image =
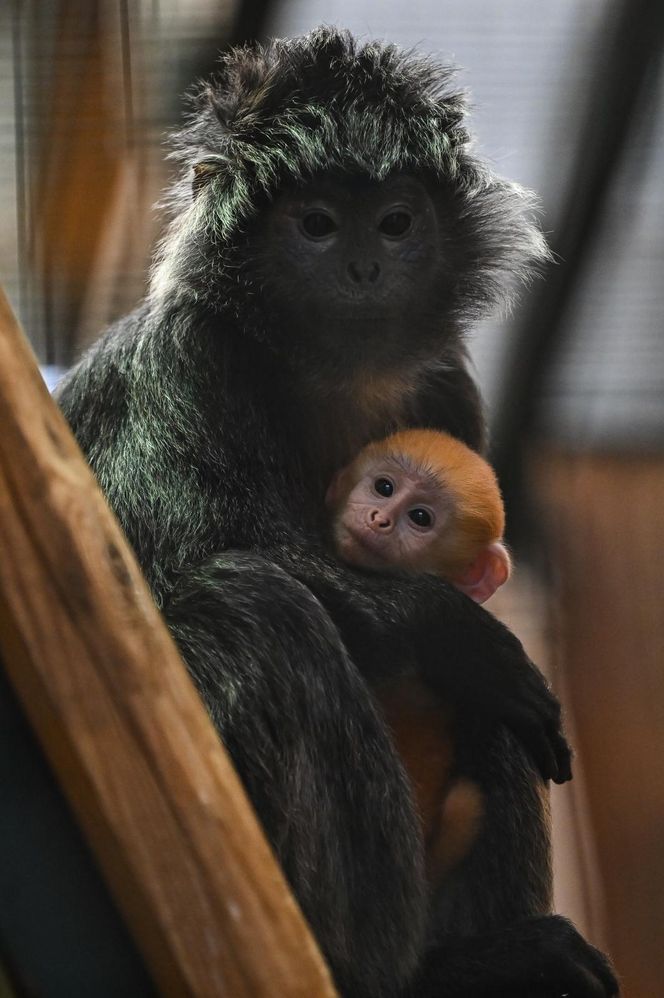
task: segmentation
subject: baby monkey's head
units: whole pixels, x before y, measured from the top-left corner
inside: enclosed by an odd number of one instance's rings
[[[352,463],[337,473],[329,487],[326,500],[333,516],[333,538],[340,557],[351,564],[373,569],[397,567],[414,572],[430,572],[446,578],[478,602],[485,602],[509,576],[512,563],[502,540],[505,520],[502,499],[494,472],[483,458],[455,438],[434,430],[406,430],[367,445]]]

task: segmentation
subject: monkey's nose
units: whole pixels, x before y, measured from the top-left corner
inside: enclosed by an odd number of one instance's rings
[[[388,530],[392,525],[389,517],[377,510],[371,510],[369,517],[369,522],[372,529],[380,531]]]
[[[367,264],[355,261],[351,261],[348,265],[347,271],[353,283],[360,284],[375,284],[380,274],[380,267],[377,261],[373,261]]]

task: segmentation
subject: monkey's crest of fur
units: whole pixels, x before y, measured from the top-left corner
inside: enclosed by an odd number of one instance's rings
[[[199,86],[192,96],[193,111],[183,129],[175,135],[173,157],[182,163],[185,171],[168,198],[175,219],[162,244],[153,275],[152,296],[184,293],[199,298],[206,281],[184,280],[198,257],[199,276],[211,273],[201,233],[215,246],[215,283],[233,284],[232,245],[245,223],[286,184],[305,182],[322,171],[361,175],[380,181],[396,170],[425,175],[453,194],[473,257],[464,274],[459,314],[475,319],[493,305],[508,302],[513,279],[526,280],[537,265],[548,258],[547,246],[532,219],[533,197],[517,185],[498,178],[471,155],[465,121],[467,106],[465,95],[452,88],[453,69],[379,41],[359,45],[348,32],[322,26],[303,37],[236,49],[222,55],[217,77]]]

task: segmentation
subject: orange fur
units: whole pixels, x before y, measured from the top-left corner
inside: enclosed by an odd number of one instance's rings
[[[460,777],[451,784],[440,805],[437,826],[431,833],[427,842],[426,859],[429,878],[432,883],[440,883],[447,874],[464,859],[470,850],[479,832],[484,814],[484,798],[479,786],[466,778]]]
[[[483,801],[480,789],[469,780],[455,777],[453,773],[454,759],[453,725],[449,712],[418,679],[408,677],[384,686],[376,693],[400,756],[410,780],[423,834],[428,880],[435,887],[448,872],[463,859],[471,847],[478,833],[483,812]]]
[[[449,434],[427,429],[411,429],[398,432],[366,446],[352,464],[343,473],[343,488],[349,492],[352,484],[361,478],[366,467],[387,456],[402,462],[425,478],[430,478],[434,487],[445,489],[451,496],[455,510],[454,524],[432,545],[433,557],[432,569],[439,574],[450,577],[463,570],[484,548],[502,538],[505,522],[503,503],[495,473],[489,464],[478,454]]]

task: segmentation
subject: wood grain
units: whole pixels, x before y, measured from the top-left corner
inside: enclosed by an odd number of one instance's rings
[[[59,411],[51,400],[4,296],[0,294],[0,651],[4,665],[162,994],[245,998],[334,996],[334,988],[314,941],[276,863],[232,767],[159,614],[123,536]]]

